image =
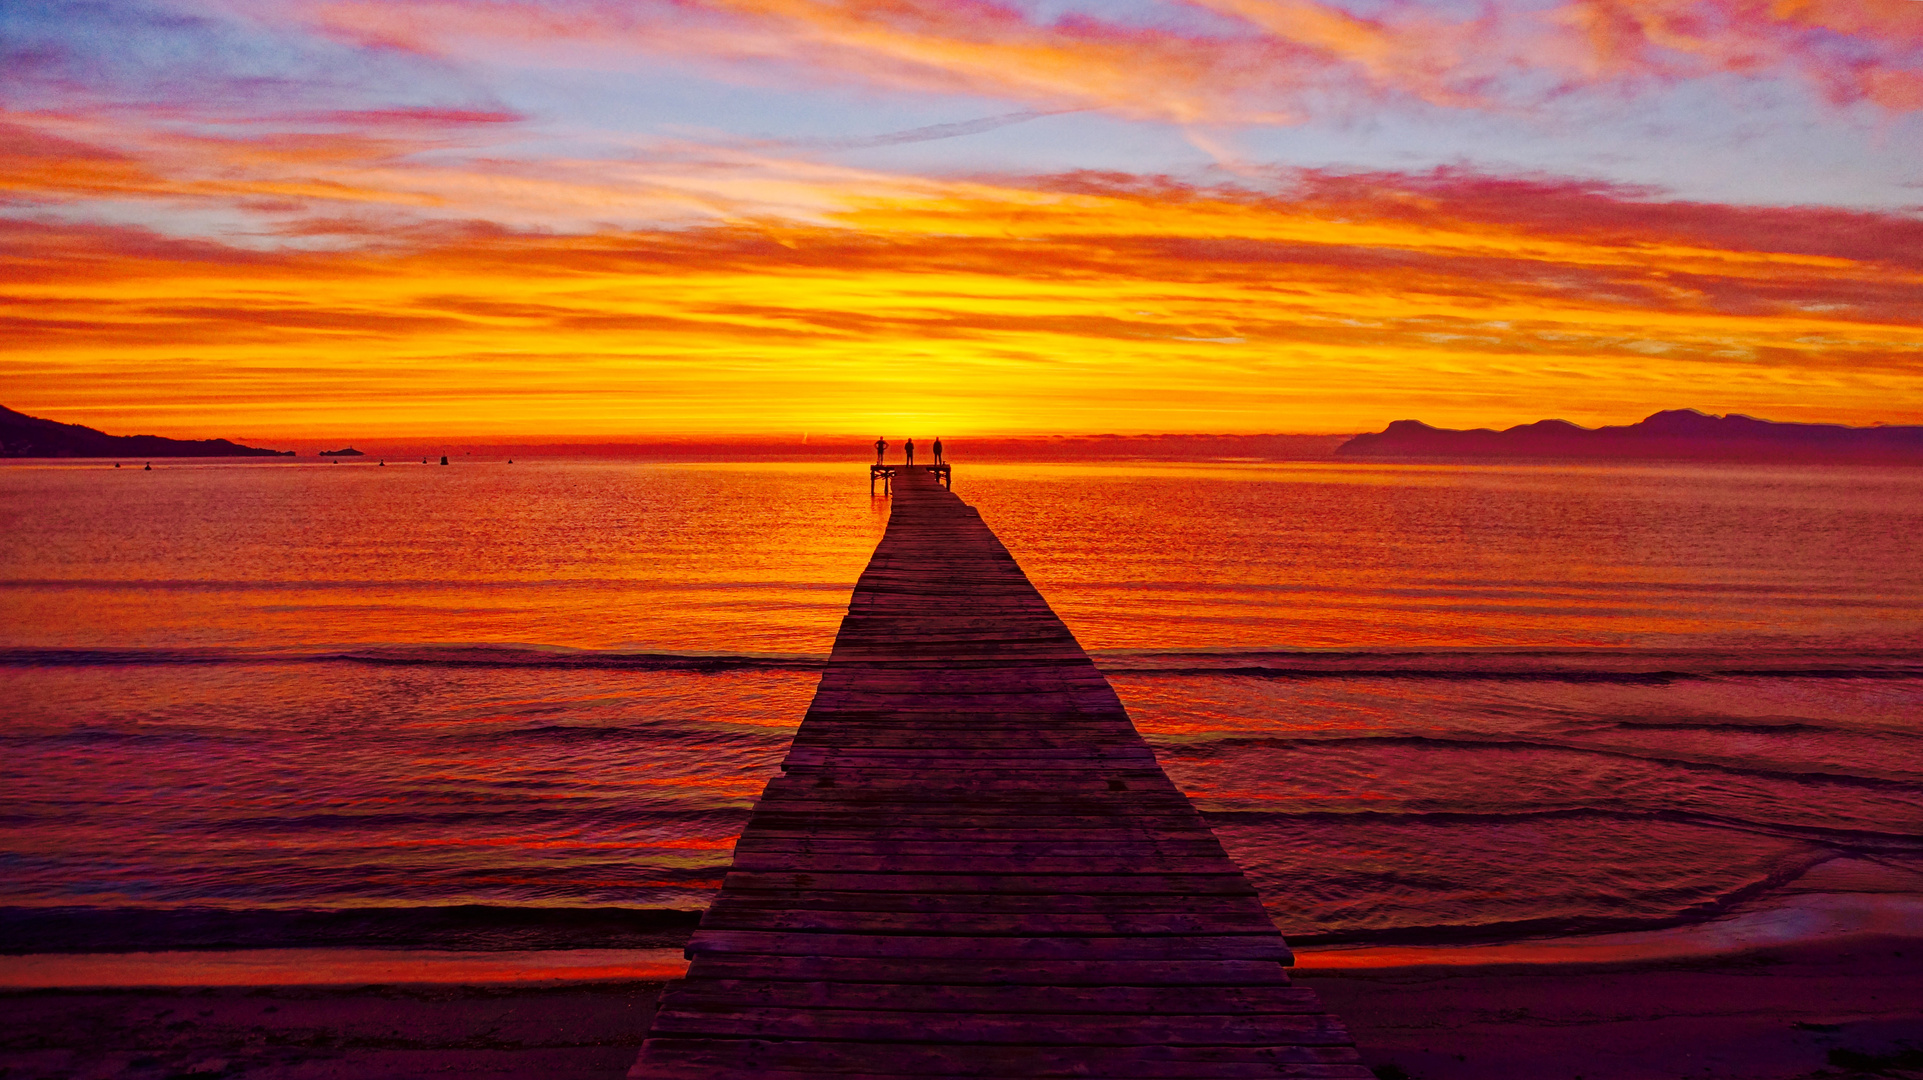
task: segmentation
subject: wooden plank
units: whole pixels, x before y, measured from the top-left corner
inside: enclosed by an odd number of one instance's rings
[[[1088,936],[1059,935],[1028,937],[838,933],[735,930],[703,927],[686,948],[689,957],[720,955],[917,958],[994,961],[1063,960],[1179,960],[1184,959],[1293,960],[1282,938],[1269,926],[1262,934],[1147,936],[1138,935]]]
[[[1042,891],[1027,897],[1016,894],[930,894],[926,892],[837,892],[807,888],[803,890],[724,890],[707,911],[892,911],[937,915],[994,915],[1014,926],[1034,915],[1110,915],[1114,917],[1175,913],[1265,922],[1269,917],[1257,896],[1189,896],[1185,894],[1097,894],[1093,897]]]
[[[1104,875],[844,873],[730,871],[724,879],[724,889],[776,890],[785,889],[935,894],[946,893],[1006,895],[1078,895],[1257,896],[1255,891],[1240,873],[1190,874],[1144,874],[1122,873]]]
[[[737,955],[701,955],[692,963],[688,977],[674,986],[698,987],[712,980],[771,982],[817,982],[959,987],[978,986],[1018,986],[1172,988],[1242,988],[1291,985],[1286,969],[1276,962],[1263,960],[1043,960],[990,961],[846,957]]]
[[[922,1073],[858,1071],[844,1066],[825,1071],[779,1068],[762,1065],[739,1069],[718,1066],[706,1059],[683,1065],[668,1062],[664,1056],[663,1063],[647,1075],[665,1080],[816,1080],[829,1075],[845,1080],[921,1080],[934,1074]],[[1276,1080],[1322,1080],[1326,1078],[1373,1078],[1373,1072],[1350,1065],[1291,1065],[1266,1066],[1249,1074]],[[1064,1073],[999,1073],[1003,1076],[1031,1076],[1054,1075],[1086,1078],[1090,1073],[1072,1070]],[[1137,1073],[1138,1076],[1178,1076],[1199,1074]],[[1217,1071],[1208,1071],[1198,1075],[1213,1077],[1227,1075]]]
[[[1287,969],[1269,960],[1032,960],[996,961],[852,957],[701,954],[695,960],[685,981],[692,984],[708,979],[898,983],[916,985],[1012,985],[1192,987],[1290,985]]]
[[[709,1036],[928,1043],[933,1042],[965,1042],[972,1045],[1069,1046],[1149,1046],[1272,1047],[1280,1044],[1303,1047],[1340,1047],[1351,1042],[1345,1027],[1328,1013],[1195,1015],[1011,1014],[977,1011],[961,1015],[877,1009],[743,1006],[731,1003],[709,1008],[690,1008],[677,998],[665,1002],[652,1030],[657,1037]]]
[[[1085,799],[999,800],[993,804],[984,801],[944,811],[940,803],[874,800],[836,802],[817,799],[787,799],[783,805],[758,805],[751,815],[749,827],[807,827],[811,822],[829,828],[866,826],[929,829],[939,828],[956,829],[982,828],[1047,830],[1052,827],[1067,829],[1109,828],[1190,829],[1207,827],[1193,807],[1175,803],[1147,806],[1136,803]]]
[[[1251,886],[1133,728],[1117,695],[977,514],[921,470],[898,469],[888,530],[857,585],[831,656],[781,772],[769,780],[737,844],[722,890],[688,946],[690,972],[666,991],[632,1074],[636,1078],[1072,1076],[1367,1078],[1340,1022],[1287,976],[1290,953]]]
[[[662,1038],[649,1040],[649,1048],[668,1062],[705,1069],[698,1076],[762,1076],[775,1069],[791,1069],[801,1073],[849,1075],[992,1077],[1112,1077],[1209,1078],[1278,1077],[1372,1078],[1351,1048],[1305,1046],[1239,1047],[1180,1047],[1158,1046],[1098,1047],[985,1046],[973,1043],[926,1044],[842,1041],[737,1039],[720,1046],[722,1040]]]
[[[791,749],[783,764],[788,769],[846,763],[863,764],[884,767],[893,764],[916,764],[936,761],[993,767],[1004,762],[1036,765],[1052,762],[1123,762],[1137,764],[1144,768],[1159,767],[1159,762],[1145,747],[1131,743],[1077,743],[1049,748],[1012,751],[1001,749],[999,738],[985,738],[981,742],[957,745],[953,749],[878,747],[838,744],[814,745],[800,744]],[[837,725],[838,730],[851,733],[858,730],[854,725]]]
[[[820,874],[882,873],[891,874],[959,874],[972,877],[988,873],[1026,877],[1106,875],[1138,876],[1144,873],[1161,876],[1188,874],[1240,876],[1222,855],[1182,856],[1135,853],[1095,855],[1033,855],[960,853],[921,855],[889,854],[870,855],[829,852],[791,852],[737,849],[732,868],[739,872],[789,872]]]
[[[737,1006],[836,1009],[884,1007],[903,1012],[1020,1014],[1187,1015],[1322,1014],[1325,1008],[1314,991],[1286,985],[1220,987],[1052,986],[1002,985],[911,985],[907,984],[708,979],[674,984],[673,999],[677,1008]]]
[[[734,846],[737,859],[746,854],[849,855],[884,857],[982,857],[997,856],[1035,858],[1079,856],[1145,858],[1164,856],[1225,860],[1222,847],[1213,837],[1194,832],[1194,839],[1126,839],[1117,835],[1084,834],[1082,839],[1042,838],[1030,834],[1019,840],[993,840],[957,834],[941,839],[908,840],[890,837],[847,838],[761,829],[745,836]]]
[[[893,934],[1032,937],[1086,935],[1174,936],[1239,933],[1267,935],[1272,929],[1266,920],[1237,917],[1243,913],[1147,912],[883,912],[836,909],[716,907],[706,912],[700,926],[713,929],[764,930]]]
[[[1048,844],[1103,843],[1156,843],[1161,842],[1219,844],[1213,833],[1198,821],[1187,825],[1136,826],[1127,818],[1077,819],[1078,823],[1047,827],[1037,824],[1011,828],[997,828],[986,825],[958,828],[926,823],[805,822],[787,818],[776,820],[771,816],[755,820],[752,833],[742,835],[742,842],[779,842],[809,838],[825,842],[912,843],[1044,843]],[[1010,825],[1005,819],[987,819]]]

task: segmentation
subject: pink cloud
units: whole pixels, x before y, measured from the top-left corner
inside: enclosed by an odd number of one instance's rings
[[[1045,20],[1020,5],[976,0],[697,0],[556,4],[517,0],[290,0],[325,32],[367,45],[454,58],[475,50],[537,50],[562,41],[579,48],[660,54],[726,66],[748,78],[768,78],[771,62],[799,79],[861,82],[933,92],[964,92],[1011,98],[1039,108],[1098,108],[1128,116],[1198,124],[1270,123],[1300,118],[1334,100],[1400,95],[1449,107],[1512,109],[1540,104],[1542,91],[1727,75],[1800,78],[1837,105],[1867,101],[1892,112],[1923,109],[1923,7],[1914,0],[1568,0],[1547,11],[1510,2],[1493,2],[1472,18],[1449,18],[1420,3],[1391,3],[1369,18],[1317,0],[1191,0],[1167,5],[1172,16],[1204,10],[1219,18],[1204,28],[1192,18],[1139,25],[1080,13]]]
[[[1595,78],[1643,76],[1681,78],[1720,73],[1748,75],[1797,74],[1811,82],[1833,103],[1868,101],[1895,112],[1923,109],[1923,6],[1912,0],[1569,0],[1556,13],[1555,19],[1575,35],[1559,43],[1558,56]]]

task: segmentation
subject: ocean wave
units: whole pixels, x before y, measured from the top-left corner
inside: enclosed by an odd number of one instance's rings
[[[700,911],[670,908],[448,905],[330,909],[133,908],[119,907],[0,907],[0,954],[97,953],[319,947],[417,949],[481,952],[588,948],[621,949],[682,948],[702,917]],[[1820,852],[1791,860],[1715,896],[1658,914],[1625,917],[1599,914],[1454,923],[1440,922],[1315,931],[1298,922],[1285,928],[1296,944],[1462,944],[1689,926],[1720,918],[1739,906],[1788,885],[1834,856]]]
[[[1784,861],[1767,873],[1709,899],[1683,905],[1669,912],[1644,916],[1584,915],[1529,918],[1462,924],[1441,923],[1319,931],[1285,930],[1291,943],[1301,945],[1367,944],[1372,945],[1449,945],[1482,944],[1520,940],[1668,929],[1704,924],[1726,916],[1739,907],[1785,887],[1836,856],[1818,852],[1805,858]]]
[[[598,669],[711,673],[735,671],[819,671],[826,667],[827,657],[810,654],[731,653],[583,649],[522,645],[458,644],[356,646],[312,649],[156,648],[0,648],[0,667],[65,667],[333,664],[459,668]]]
[[[0,954],[157,951],[311,947],[363,947],[494,952],[539,949],[596,948],[619,949],[682,947],[700,919],[700,912],[665,908],[567,907],[456,906],[372,907],[327,910],[180,908],[0,907]]]
[[[675,834],[657,842],[672,846],[686,835],[702,835],[714,832],[718,825],[724,834],[738,833],[750,814],[748,809],[692,807],[663,798],[623,800],[617,808],[601,805],[561,812],[544,802],[534,805],[503,800],[478,809],[427,809],[386,812],[345,811],[233,817],[201,825],[210,834],[235,833],[263,833],[285,838],[330,833],[380,837],[409,836],[414,829],[469,826],[489,830],[522,828],[560,833],[583,826],[622,827],[643,819],[651,831],[674,830]],[[646,837],[636,837],[624,845],[633,852],[646,852],[656,845]]]
[[[1208,824],[1273,826],[1280,822],[1340,825],[1367,823],[1397,825],[1511,825],[1529,821],[1558,820],[1606,820],[1640,824],[1654,822],[1726,829],[1810,842],[1834,851],[1868,855],[1923,855],[1923,834],[1794,824],[1683,810],[1629,810],[1585,805],[1534,809],[1489,811],[1420,810],[1292,811],[1270,810],[1201,810]]]
[[[1653,717],[1610,715],[1598,718],[1590,725],[1597,730],[1612,728],[1627,731],[1680,731],[1758,734],[1846,734],[1893,740],[1923,740],[1923,731],[1906,731],[1888,728],[1870,728],[1861,723],[1819,721],[1804,717],[1736,716],[1709,714],[1694,716],[1671,716]]]
[[[1218,651],[1105,650],[1090,654],[1108,675],[1136,677],[1236,677],[1290,680],[1329,679],[1402,679],[1446,681],[1510,681],[1587,682],[1662,685],[1684,680],[1756,677],[1815,679],[1923,679],[1923,649],[1719,649],[1663,650],[1594,648],[1538,650],[1352,650],[1312,651],[1250,650]]]
[[[1755,677],[1825,679],[1923,679],[1923,649],[1842,649],[1652,650],[1595,648],[1533,651],[1451,650],[1210,651],[1092,650],[1089,655],[1106,674],[1127,677],[1234,677],[1288,679],[1383,679],[1596,682],[1661,684],[1688,679]],[[644,649],[597,649],[515,643],[381,643],[332,646],[292,646],[273,648],[0,647],[0,666],[113,666],[324,663],[455,667],[600,668],[643,670],[823,670],[830,660],[823,654],[706,652]]]
[[[1491,668],[1472,669],[1368,668],[1340,669],[1258,666],[1120,668],[1104,666],[1105,674],[1162,678],[1179,677],[1239,677],[1283,680],[1382,679],[1450,681],[1522,681],[1640,685],[1666,685],[1685,680],[1711,677],[1711,673],[1664,671],[1647,672],[1537,669],[1523,670]]]
[[[659,594],[759,591],[812,592],[846,595],[852,587],[847,583],[806,580],[767,579],[746,581],[588,577],[543,577],[535,578],[440,578],[338,579],[316,578],[274,579],[164,578],[143,579],[89,578],[0,578],[0,589],[216,592],[364,592],[370,589],[409,593],[446,591],[475,592],[583,590]]]
[[[1773,768],[1759,765],[1746,765],[1699,755],[1689,755],[1549,739],[1445,737],[1422,735],[1372,735],[1293,738],[1232,736],[1166,744],[1150,736],[1149,741],[1160,752],[1186,757],[1208,757],[1226,749],[1243,747],[1312,748],[1326,752],[1330,747],[1355,748],[1359,746],[1412,746],[1429,748],[1484,750],[1545,750],[1596,755],[1760,779],[1923,792],[1923,775],[1868,775],[1838,770]]]

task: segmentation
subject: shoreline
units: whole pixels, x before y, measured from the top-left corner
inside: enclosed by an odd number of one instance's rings
[[[1295,975],[1346,1022],[1365,1060],[1381,1077],[1440,1080],[1712,1078],[1716,1080],[1799,1080],[1814,1077],[1923,1077],[1923,926],[1900,933],[1865,931],[1749,944],[1717,953],[1641,954],[1532,963],[1495,952],[1500,946],[1454,947],[1448,960],[1399,964],[1317,963],[1335,950],[1309,951]],[[471,981],[405,981],[409,975],[453,975],[459,968],[425,963],[419,951],[388,951],[385,971],[400,982],[0,989],[0,1077],[15,1078],[241,1076],[269,1080],[397,1080],[440,1072],[531,1080],[620,1080],[636,1056],[666,978],[593,978],[593,970],[644,972],[672,949],[465,955]],[[380,950],[247,950],[280,954],[279,963],[306,962],[333,952],[336,968],[308,968],[306,978],[334,977]],[[204,971],[265,971],[260,955],[221,958]]]
[[[1437,1080],[1713,1078],[1717,1080],[1794,1080],[1811,1077],[1923,1077],[1923,935],[1860,934],[1707,956],[1598,963],[1385,966],[1303,971],[1298,978],[1346,1022],[1366,1062],[1382,1076]],[[620,1080],[635,1058],[665,980],[627,980],[0,990],[0,1075],[8,1078],[240,1076],[269,1080],[390,1080],[440,1073],[533,1080]]]
[[[1365,1061],[1385,1080],[1795,1080],[1877,1076],[1923,1080],[1923,893],[1908,873],[1870,861],[1837,859],[1783,890],[1707,922],[1656,930],[1490,943],[1419,946],[1311,946],[1299,948],[1293,975],[1346,1023]],[[0,955],[0,1076],[7,1079],[245,1077],[257,1080],[405,1080],[441,1072],[509,1080],[621,1080],[636,1057],[662,988],[687,969],[676,935],[665,933],[637,948],[470,950],[341,946]]]
[[[0,993],[40,990],[400,985],[433,986],[672,980],[687,970],[682,950],[693,928],[654,932],[631,947],[478,948],[370,947],[350,944],[136,949],[0,953]],[[1672,963],[1715,963],[1732,956],[1862,937],[1923,938],[1923,892],[1913,875],[1856,860],[1837,860],[1811,871],[1794,885],[1706,921],[1659,929],[1465,944],[1294,946],[1294,976],[1304,978],[1428,969],[1515,969],[1570,970]]]
[[[1348,1027],[1366,1061],[1383,1076],[1423,1080],[1553,1080],[1659,1080],[1702,1077],[1717,1080],[1799,1080],[1816,1077],[1923,1077],[1923,933],[1850,935],[1706,955],[1555,964],[1451,964],[1302,971],[1296,981],[1315,990]]]
[[[0,957],[0,993],[66,990],[117,991],[151,989],[302,987],[322,989],[379,985],[412,986],[501,986],[638,981],[663,982],[679,977],[688,967],[680,949],[593,949],[474,951],[316,947],[312,948],[209,950],[103,953],[43,953]]]
[[[1867,936],[1923,938],[1923,894],[1815,890],[1777,893],[1712,920],[1661,929],[1459,945],[1373,946],[1295,946],[1297,975],[1431,968],[1583,968],[1671,962],[1707,962],[1751,952]]]

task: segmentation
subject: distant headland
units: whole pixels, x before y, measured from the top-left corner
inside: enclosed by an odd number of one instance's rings
[[[37,418],[0,406],[0,458],[72,457],[127,457],[154,458],[252,456],[292,457],[294,452],[249,447],[225,439],[183,440],[150,435],[115,436],[84,426]]]
[[[1486,428],[1463,430],[1436,428],[1415,420],[1394,421],[1384,431],[1355,436],[1336,449],[1337,456],[1381,458],[1516,458],[1677,460],[1923,460],[1923,426],[1850,427],[1841,425],[1776,422],[1735,414],[1721,416],[1685,409],[1660,411],[1635,424],[1588,429],[1562,420],[1544,420],[1499,431]]]

